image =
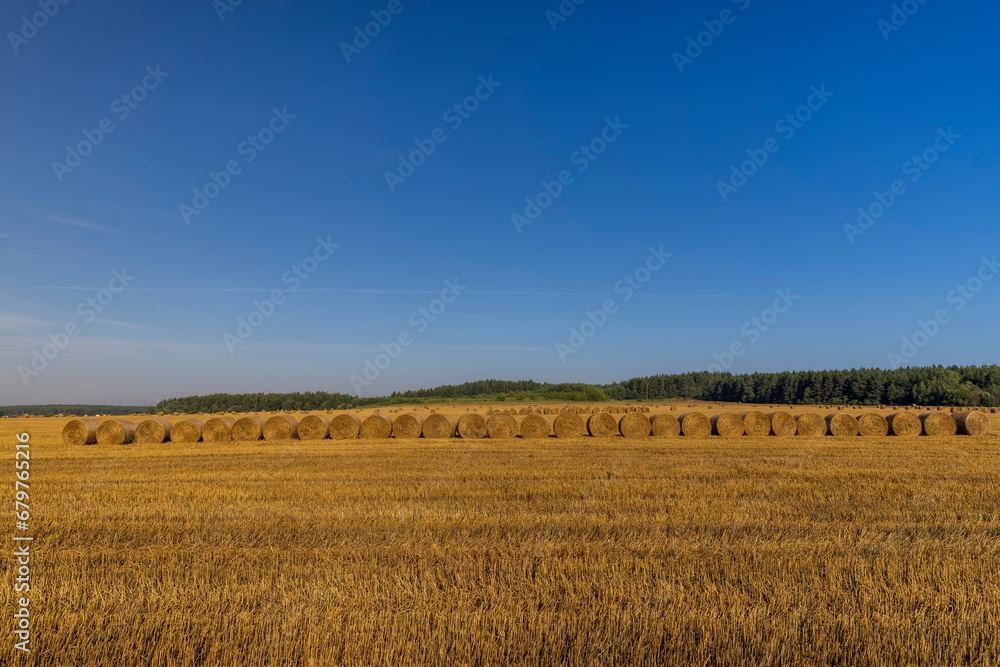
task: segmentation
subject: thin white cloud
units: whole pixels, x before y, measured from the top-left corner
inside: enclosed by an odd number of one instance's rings
[[[133,330],[155,332],[166,332],[167,330],[161,328],[142,325],[106,318],[98,318],[93,321],[96,323],[100,323]]]
[[[57,214],[50,214],[41,216],[45,220],[57,223],[78,227],[95,231],[110,233],[123,234],[123,231],[84,221]]]
[[[21,332],[39,328],[51,327],[56,325],[52,322],[36,318],[23,316],[11,313],[0,312],[0,331],[15,332]]]

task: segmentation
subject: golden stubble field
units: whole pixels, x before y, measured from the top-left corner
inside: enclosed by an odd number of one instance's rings
[[[18,431],[31,433],[32,577],[32,654],[14,657],[25,665],[563,665],[999,664],[1000,654],[1000,473],[996,462],[1000,438],[836,438],[448,440],[309,441],[68,448],[58,436],[66,419],[0,419],[0,439],[10,458],[8,488],[13,488],[13,439]],[[11,619],[15,598],[11,584],[2,589],[3,614]]]

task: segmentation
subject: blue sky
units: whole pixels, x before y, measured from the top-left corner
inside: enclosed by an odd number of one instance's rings
[[[903,360],[913,365],[996,363],[1000,280],[986,280],[966,299],[952,290],[994,270],[981,265],[999,251],[998,217],[996,8],[978,3],[913,2],[904,24],[891,3],[779,4],[746,0],[688,4],[584,2],[564,19],[555,1],[514,3],[244,1],[236,7],[216,3],[70,2],[28,29],[39,1],[15,0],[0,8],[0,76],[6,100],[0,111],[0,346],[0,403],[80,402],[151,403],[170,396],[224,392],[324,390],[369,395],[483,378],[608,382],[648,374],[722,367],[735,372],[893,365],[889,357],[942,309],[947,319]],[[844,231],[896,181],[900,194],[862,234]],[[281,303],[244,338],[237,328],[277,288]],[[545,188],[559,194],[529,225],[512,222]],[[722,197],[719,184],[755,155],[764,164],[741,167],[753,173]],[[376,12],[387,25],[343,53]],[[609,299],[613,306],[600,327],[572,336]],[[211,172],[225,185],[191,215]],[[398,161],[419,148],[429,149],[410,174]],[[66,147],[101,139],[77,164]],[[791,289],[791,306],[769,314],[778,290]],[[671,256],[644,274],[651,247]],[[923,169],[909,161],[925,152],[936,160]],[[461,287],[438,302],[447,280]],[[624,276],[649,279],[632,291]],[[99,314],[86,299],[107,300]]]

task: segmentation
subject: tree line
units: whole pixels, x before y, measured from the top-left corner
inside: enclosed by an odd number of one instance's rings
[[[366,398],[337,393],[317,392],[294,393],[218,394],[167,399],[155,407],[156,411],[185,413],[230,411],[237,412],[314,410],[340,410],[391,404],[415,404],[440,400],[515,401],[578,401],[587,402],[680,399],[767,404],[814,404],[1000,406],[1000,366],[938,366],[892,369],[859,369],[740,374],[703,372],[643,377],[602,385],[579,383],[542,383],[531,380],[485,380],[393,393],[389,396]]]

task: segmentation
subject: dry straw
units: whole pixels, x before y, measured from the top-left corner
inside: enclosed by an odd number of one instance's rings
[[[202,433],[202,438],[204,442],[228,442],[232,441],[232,429],[235,424],[235,418],[228,416],[214,417],[206,421]]]
[[[486,437],[487,431],[487,423],[484,417],[474,412],[469,412],[462,415],[459,419],[457,425],[457,430],[460,437],[464,439],[480,439]]]
[[[365,419],[360,425],[359,434],[362,439],[385,439],[390,437],[392,429],[392,419],[383,413],[375,413]]]
[[[571,438],[586,436],[587,429],[586,424],[582,417],[574,412],[565,412],[558,415],[553,422],[553,430],[558,438]]]
[[[156,416],[144,420],[138,424],[136,428],[135,441],[138,444],[158,444],[166,442],[169,439],[172,426],[171,422],[165,418],[160,416]]]
[[[397,438],[408,439],[419,438],[423,431],[423,417],[418,414],[410,412],[399,415],[394,421],[392,427],[392,433]]]
[[[623,416],[618,424],[621,435],[627,438],[644,438],[649,436],[651,432],[651,425],[650,420],[643,412],[639,412]]]
[[[990,432],[990,425],[989,418],[980,412],[959,413],[954,417],[957,424],[957,433],[961,435],[984,436]]]
[[[455,420],[451,417],[447,415],[439,413],[432,414],[424,421],[423,432],[425,438],[440,439],[451,438],[455,436],[457,428]]]
[[[920,420],[913,414],[903,412],[887,416],[890,435],[901,436],[919,436],[922,431],[922,425]]]
[[[488,418],[487,423],[487,436],[491,439],[508,439],[515,438],[518,434],[519,428],[516,419],[510,415],[495,413]],[[544,421],[544,417],[540,418]]]
[[[797,424],[796,420],[789,412],[781,411],[777,411],[766,414],[770,424],[770,433],[775,436],[780,437],[788,437],[796,435],[797,431]]]
[[[820,437],[827,435],[827,422],[820,414],[814,413],[805,413],[795,416],[797,427],[797,435],[807,437]]]
[[[743,419],[737,413],[719,413],[711,417],[712,434],[728,438],[735,437],[739,437],[745,435],[745,425]]]
[[[859,432],[861,436],[868,437],[884,437],[888,435],[889,431],[889,427],[886,418],[877,413],[864,413],[858,417]]]
[[[831,414],[826,417],[827,428],[831,435],[841,437],[850,437],[857,436],[860,430],[858,422],[856,418],[849,414]]]
[[[329,429],[329,437],[332,439],[357,439],[360,433],[362,422],[356,414],[350,413],[343,413],[333,417],[330,422]]]
[[[234,441],[244,442],[247,441],[257,441],[261,439],[265,422],[263,418],[257,415],[251,415],[239,419],[235,422],[231,431],[231,435]]]
[[[136,427],[134,423],[128,420],[120,419],[109,419],[101,423],[97,431],[97,444],[104,446],[129,444],[133,442],[135,437]]]
[[[957,434],[957,425],[956,418],[950,414],[936,413],[926,413],[919,415],[923,428],[924,435],[933,436],[953,436]]]
[[[740,418],[743,419],[746,435],[754,437],[763,437],[769,435],[771,431],[771,421],[766,414],[760,411],[754,410],[739,413]]]
[[[681,428],[681,432],[684,436],[693,437],[709,437],[712,433],[712,421],[702,413],[694,412],[689,412],[681,415],[679,419]]]
[[[300,440],[322,440],[329,437],[330,429],[330,419],[324,415],[309,415],[301,419],[298,425],[298,436]]]
[[[64,427],[62,431],[62,437],[65,445],[78,446],[97,444],[97,431],[100,426],[100,420],[84,418],[82,419],[74,419],[68,422]]]
[[[651,433],[652,437],[676,437],[680,435],[681,428],[680,423],[676,416],[664,413],[654,414],[650,419]]]
[[[549,420],[540,415],[528,415],[521,421],[520,428],[520,433],[523,438],[544,438],[549,437],[552,429]]]
[[[617,435],[618,431],[618,422],[616,418],[608,413],[597,413],[590,416],[586,421],[586,428],[588,433],[594,437],[609,437]]]
[[[268,441],[289,440],[296,438],[298,430],[298,420],[294,417],[290,415],[277,415],[268,419],[265,424],[263,430],[263,438]]]
[[[195,419],[188,419],[173,425],[171,432],[171,441],[177,443],[198,443],[201,439],[204,424],[201,420]]]

